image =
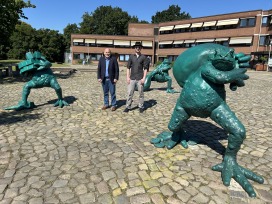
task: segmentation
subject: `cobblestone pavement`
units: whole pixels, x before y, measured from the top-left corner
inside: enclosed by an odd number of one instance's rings
[[[230,187],[225,187],[222,182],[220,173],[210,170],[212,166],[222,161],[222,153],[227,143],[227,136],[223,130],[210,119],[192,118],[186,123],[186,130],[192,133],[201,139],[202,143],[185,149],[181,146],[177,146],[171,150],[155,148],[149,141],[160,133],[167,130],[168,123],[179,94],[169,94],[165,91],[166,83],[160,83],[152,82],[151,86],[152,90],[145,93],[145,103],[146,111],[140,114],[137,108],[128,113],[124,113],[126,92],[125,69],[121,69],[120,78],[117,87],[118,108],[114,113],[109,109],[102,111],[103,99],[101,86],[97,81],[95,72],[78,72],[72,75],[57,74],[58,80],[62,88],[64,97],[70,106],[62,108],[52,107],[57,97],[52,88],[33,89],[29,97],[29,101],[34,101],[38,108],[16,112],[0,110],[0,204],[9,203],[15,204],[66,203],[79,204],[99,203],[106,204],[110,203],[123,204],[130,203],[134,204],[149,203],[161,204],[196,203],[246,203],[259,204],[272,203],[272,73],[249,71],[250,79],[246,81],[246,86],[234,92],[227,89],[227,100],[228,104],[245,126],[247,131],[247,136],[238,154],[238,163],[243,166],[263,176],[266,182],[262,185],[251,181],[257,194],[257,198],[250,198],[236,182],[232,181]],[[13,83],[2,81],[0,95],[0,107],[4,107],[17,104],[21,97],[22,88],[25,82],[16,79]],[[133,104],[137,106],[138,93],[136,91]],[[177,90],[181,90],[175,81],[172,86]]]

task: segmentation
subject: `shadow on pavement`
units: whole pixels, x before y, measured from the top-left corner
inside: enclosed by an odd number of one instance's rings
[[[39,118],[40,116],[40,114],[31,114],[31,111],[34,109],[28,109],[26,110],[16,111],[14,110],[5,112],[1,112],[0,115],[0,125],[4,125],[11,124],[19,122],[22,122],[28,120],[34,120]]]
[[[149,100],[144,102],[144,108],[145,110],[149,108],[151,108],[157,104],[157,101],[153,99],[151,99]]]
[[[32,78],[21,77],[23,76],[19,76],[15,77],[3,77],[5,78],[0,77],[0,84],[16,83],[17,82],[26,82],[30,80]]]
[[[78,99],[73,96],[67,96],[63,98],[69,105],[74,103],[74,102]],[[53,104],[57,102],[58,99],[57,98],[49,101],[47,101],[47,103],[41,104],[37,106],[40,106],[44,105],[48,103],[50,104]]]
[[[117,107],[116,108],[118,109],[125,105],[126,105],[126,100],[117,100],[116,105]]]
[[[205,121],[195,120],[189,120],[183,124],[185,128],[184,128],[186,132],[186,136],[192,141],[193,141],[199,144],[203,144],[206,145],[218,153],[222,155],[223,155],[225,151],[225,147],[218,141],[222,140],[226,140],[228,137],[226,132],[221,128],[210,123]]]

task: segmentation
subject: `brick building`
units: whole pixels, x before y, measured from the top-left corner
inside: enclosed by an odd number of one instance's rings
[[[78,60],[87,59],[95,63],[98,61],[105,47],[110,47],[112,51],[117,57],[120,64],[125,64],[130,54],[135,52],[131,47],[137,41],[141,41],[144,47],[142,53],[150,57],[153,64],[166,58],[173,62],[177,57],[180,54],[188,48],[200,44],[210,42],[220,44],[234,48],[236,53],[241,52],[252,56],[252,66],[270,56],[272,37],[272,10],[254,10],[249,11],[219,15],[188,19],[184,20],[167,22],[156,24],[145,24],[133,23],[129,24],[127,36],[101,35],[93,35],[71,34],[71,40],[72,62],[74,64],[78,63]]]

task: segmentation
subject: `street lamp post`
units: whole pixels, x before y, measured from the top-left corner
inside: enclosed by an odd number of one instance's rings
[[[272,66],[272,60],[270,59],[271,47],[271,43],[270,41],[269,47],[268,60],[267,71],[269,71],[269,67]]]
[[[89,64],[89,42],[88,45],[88,55],[87,64]]]

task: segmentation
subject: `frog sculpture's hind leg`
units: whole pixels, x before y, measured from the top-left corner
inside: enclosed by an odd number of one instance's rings
[[[165,78],[167,82],[167,91],[165,92],[170,93],[177,93],[177,90],[176,92],[173,88],[172,90],[172,78],[170,76],[166,75],[165,74]]]
[[[180,98],[179,98],[176,105],[168,126],[169,130],[173,132],[164,132],[160,134],[155,138],[151,139],[151,143],[156,147],[160,148],[165,147],[167,147],[167,149],[171,149],[175,146],[180,143],[184,148],[188,148],[188,146],[182,126],[184,122],[186,122],[190,117],[190,115],[185,111],[181,105],[180,100]]]
[[[231,178],[234,178],[243,188],[249,195],[251,197],[255,197],[256,195],[252,186],[247,179],[250,179],[259,183],[263,183],[264,182],[263,178],[257,175],[251,171],[242,167],[238,165],[236,157],[242,143],[245,138],[246,132],[244,126],[230,109],[226,103],[223,103],[217,108],[213,111],[210,117],[226,131],[229,132],[228,143],[223,160],[223,162],[219,164],[212,167],[213,170],[221,172],[221,175],[224,185],[229,186]]]
[[[151,73],[147,75],[144,83],[144,88],[143,86],[144,91],[150,90],[149,89],[151,85],[151,83],[153,76],[153,72],[151,72]]]
[[[58,99],[56,103],[55,102],[54,106],[58,106],[62,108],[64,106],[69,106],[69,105],[63,98],[62,94],[62,90],[60,86],[55,78],[56,77],[53,77],[50,82],[50,86],[54,89],[58,97]]]
[[[17,110],[17,111],[25,109],[30,109],[35,107],[34,103],[32,102],[28,102],[27,99],[29,95],[32,88],[35,88],[35,84],[32,80],[28,82],[24,85],[22,95],[22,99],[23,100],[19,101],[18,105],[14,106],[11,106],[4,109],[7,110]]]

